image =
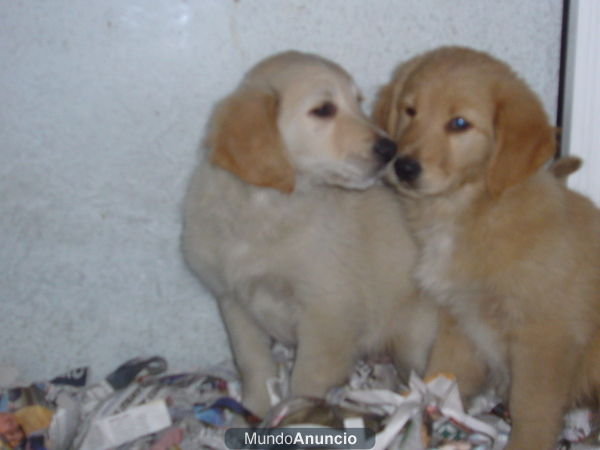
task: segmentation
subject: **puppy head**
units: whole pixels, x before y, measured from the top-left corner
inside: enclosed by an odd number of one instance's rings
[[[399,156],[388,172],[388,179],[403,192],[415,196],[442,195],[466,185],[476,183],[484,188],[495,197],[512,186],[519,184],[539,169],[554,153],[554,130],[549,124],[541,104],[533,92],[503,63],[486,54],[465,48],[442,48],[422,55],[399,67],[390,83],[382,89],[375,107],[375,120],[399,143]]]
[[[352,79],[342,68],[318,56],[296,52],[286,52],[266,59],[250,70],[236,91],[219,104],[213,116],[207,142],[212,151],[211,158],[212,162],[250,184],[272,188],[289,193],[300,185],[327,184],[350,188],[366,188],[379,178],[385,166],[395,155],[396,146],[364,116],[360,108],[360,94]]]

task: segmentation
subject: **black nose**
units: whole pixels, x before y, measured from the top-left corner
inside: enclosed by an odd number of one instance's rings
[[[394,168],[396,173],[399,180],[411,183],[415,181],[421,172],[422,170],[421,166],[418,161],[410,157],[402,156],[397,159],[394,163]]]
[[[375,143],[373,150],[382,163],[387,163],[392,160],[396,153],[397,149],[396,143],[389,139],[381,137]]]

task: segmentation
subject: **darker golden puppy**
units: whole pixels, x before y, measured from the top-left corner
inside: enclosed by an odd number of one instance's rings
[[[570,163],[547,171],[543,166],[555,155],[555,134],[537,97],[505,64],[481,52],[460,48],[442,48],[415,58],[400,66],[379,94],[374,113],[376,120],[399,144],[399,155],[389,172],[389,179],[404,196],[410,225],[421,251],[414,274],[421,288],[451,314],[446,327],[441,330],[429,364],[429,371],[449,370],[457,374],[461,389],[470,395],[481,389],[484,372],[456,346],[471,346],[487,370],[487,380],[507,396],[513,420],[509,449],[552,449],[565,409],[576,401],[594,396],[600,373],[600,212],[589,200],[565,187],[560,177],[577,168]]]

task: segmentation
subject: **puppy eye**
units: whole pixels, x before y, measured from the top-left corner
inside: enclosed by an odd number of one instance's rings
[[[458,132],[468,130],[471,126],[471,124],[465,119],[461,117],[454,117],[456,118],[452,118],[447,124],[446,127],[448,131]]]
[[[336,114],[337,110],[336,105],[331,102],[326,102],[321,105],[311,110],[309,114],[322,118],[328,118],[332,117]]]
[[[406,107],[405,110],[405,112],[408,116],[413,117],[417,114],[416,109],[412,107]]]

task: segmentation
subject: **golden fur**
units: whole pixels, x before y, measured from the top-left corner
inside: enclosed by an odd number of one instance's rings
[[[292,394],[323,396],[330,387],[344,382],[354,362],[361,354],[391,349],[400,367],[424,371],[427,357],[427,344],[433,341],[436,325],[435,310],[419,302],[410,274],[416,255],[416,247],[409,235],[402,214],[398,214],[399,198],[390,190],[377,184],[396,147],[361,113],[358,89],[344,69],[318,56],[289,51],[267,59],[249,71],[238,88],[215,108],[206,139],[208,154],[193,175],[185,202],[183,249],[187,262],[217,299],[229,335],[234,357],[242,376],[244,403],[260,415],[270,407],[265,382],[277,373],[269,351],[272,339],[296,346],[296,359],[291,382]]]
[[[375,120],[399,143],[399,154],[387,176],[403,196],[410,226],[421,250],[415,273],[419,286],[450,314],[442,326],[429,363],[428,372],[454,372],[466,397],[481,391],[486,380],[508,399],[513,423],[508,449],[552,449],[566,408],[583,399],[595,397],[600,374],[600,212],[591,201],[565,187],[562,178],[578,168],[579,161],[571,159],[545,170],[543,166],[555,153],[555,134],[536,95],[503,63],[486,54],[465,48],[441,48],[414,58],[396,69],[391,81],[380,92],[374,110]],[[479,359],[468,357],[472,348]]]

